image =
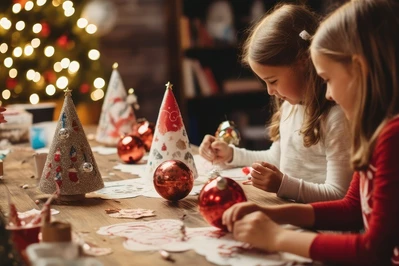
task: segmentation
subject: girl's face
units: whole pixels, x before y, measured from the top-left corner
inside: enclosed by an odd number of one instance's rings
[[[274,66],[264,65],[254,62],[249,59],[249,65],[255,74],[263,80],[265,81],[269,95],[273,95],[287,101],[291,104],[299,104],[303,99],[306,88],[305,74],[302,66],[296,63],[295,66]]]
[[[352,82],[353,84],[353,77],[349,66],[343,64],[333,60],[326,56],[316,51],[312,51],[311,56],[316,70],[319,76],[325,81],[327,85],[326,98],[334,101],[341,106],[347,118],[350,119],[353,115],[354,107],[357,97],[356,93],[358,90],[353,89]]]

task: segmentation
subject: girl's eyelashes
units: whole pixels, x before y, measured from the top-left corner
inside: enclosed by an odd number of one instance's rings
[[[268,82],[272,85],[276,83],[278,81],[276,80]]]

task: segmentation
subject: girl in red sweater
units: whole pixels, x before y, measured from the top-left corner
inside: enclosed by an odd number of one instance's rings
[[[236,239],[247,242],[256,247],[270,251],[283,251],[293,253],[319,261],[346,264],[369,265],[399,265],[399,102],[399,16],[399,3],[395,0],[354,0],[339,8],[324,21],[316,32],[311,45],[311,56],[317,72],[327,83],[326,97],[338,103],[343,109],[351,124],[352,138],[351,163],[355,173],[348,192],[344,199],[303,205],[295,204],[259,207],[253,203],[243,203],[234,205],[224,213],[223,220]],[[301,232],[288,230],[278,225],[287,223],[315,229],[349,231],[345,234]],[[352,233],[356,231],[363,233]]]

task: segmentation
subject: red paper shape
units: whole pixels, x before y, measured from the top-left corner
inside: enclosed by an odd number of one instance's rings
[[[171,89],[167,89],[167,91],[165,94],[159,116],[158,128],[159,132],[163,135],[167,132],[171,131],[175,132],[179,130],[183,127],[183,123],[180,111],[178,105]]]

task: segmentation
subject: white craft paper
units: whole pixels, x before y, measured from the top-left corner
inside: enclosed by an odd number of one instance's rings
[[[192,249],[197,253],[206,257],[207,260],[218,265],[247,266],[252,266],[259,265],[266,266],[287,265],[291,263],[310,263],[312,260],[287,253],[270,253],[252,248],[247,244],[234,240],[231,233],[224,232],[214,227],[190,228],[184,227],[185,234],[182,233],[182,221],[169,219],[162,219],[158,220],[123,223],[102,227],[96,232],[101,235],[118,236],[125,238],[123,245],[127,250],[138,251],[165,250],[171,252],[182,252]]]

